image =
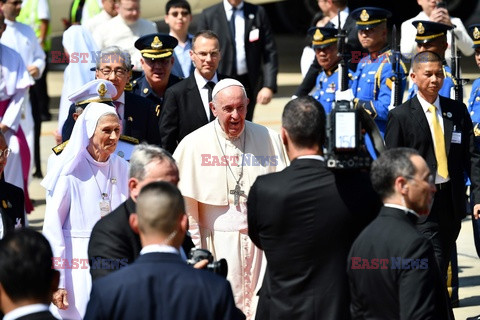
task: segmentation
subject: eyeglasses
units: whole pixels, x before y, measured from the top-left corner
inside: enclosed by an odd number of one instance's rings
[[[106,67],[107,68],[98,69],[103,75],[107,77],[110,76],[113,71],[116,77],[122,77],[126,75],[128,71],[127,69],[123,68],[119,68],[113,69]]]
[[[429,183],[430,185],[434,185],[435,183],[435,177],[431,174],[429,174],[426,178],[426,180],[420,180]],[[415,180],[415,181],[419,180],[419,179],[413,176],[405,176],[406,179],[411,180]]]
[[[8,148],[4,150],[0,150],[0,158],[8,158],[9,154],[11,153],[11,149]]]
[[[169,14],[170,15],[176,18],[177,17],[179,16],[177,15],[181,15],[182,17],[186,17],[191,14],[189,13],[191,12],[185,11],[174,11]]]
[[[204,60],[208,57],[209,54],[212,60],[215,60],[219,58],[220,54],[220,52],[219,51],[207,52],[202,52],[204,51],[199,52],[191,51],[201,59]]]

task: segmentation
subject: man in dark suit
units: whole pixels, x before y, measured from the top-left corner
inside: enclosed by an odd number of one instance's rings
[[[154,104],[147,99],[124,90],[130,78],[132,67],[130,54],[115,46],[102,49],[96,60],[96,78],[101,79],[108,80],[113,83],[118,93],[113,98],[113,103],[122,122],[122,134],[128,136],[135,138],[141,142],[144,141],[151,144],[160,144],[160,136],[158,126],[158,119],[156,113]],[[75,106],[71,105],[69,115],[66,120],[62,132],[62,141],[68,140],[73,129],[74,123],[73,115],[75,112]]]
[[[471,120],[465,105],[450,99],[439,96],[438,92],[442,86],[444,77],[442,66],[442,58],[433,52],[427,51],[416,54],[413,61],[411,79],[418,87],[418,92],[416,96],[389,112],[385,140],[387,148],[400,147],[410,147],[416,149],[426,161],[435,179],[437,190],[430,215],[418,223],[418,227],[426,237],[432,240],[439,265],[445,276],[452,249],[461,227],[461,221],[466,213],[464,172],[470,176],[472,183],[471,191],[476,199],[480,199],[480,172],[478,168],[480,164],[480,154],[474,143],[474,137]],[[480,210],[480,204],[476,204],[473,212]]]
[[[129,184],[130,198],[109,214],[95,224],[91,234],[88,250],[89,261],[91,266],[90,270],[93,280],[110,273],[134,262],[140,254],[141,246],[139,235],[131,229],[130,222],[136,211],[136,201],[141,188],[152,181],[165,181],[177,185],[179,180],[178,169],[173,158],[161,148],[151,145],[142,144],[135,147],[130,160]],[[183,254],[188,254],[193,245],[191,239],[188,235],[182,245]]]
[[[53,292],[57,290],[60,275],[58,271],[52,268],[52,262],[53,256],[49,243],[43,235],[35,231],[28,229],[18,230],[8,235],[0,241],[0,309],[5,315],[4,319],[31,320],[54,320],[56,319],[48,310]]]
[[[367,223],[372,220],[381,205],[367,179],[360,173],[333,172],[327,169],[322,154],[322,147],[325,141],[325,110],[314,98],[307,96],[291,100],[283,110],[281,135],[291,162],[290,166],[280,172],[259,176],[250,190],[248,197],[248,225],[249,235],[255,245],[264,250],[267,260],[267,267],[264,281],[260,290],[256,319],[349,319],[348,305],[349,301],[347,275],[345,269],[345,261],[354,238]]]
[[[271,26],[265,11],[261,6],[253,5],[242,0],[223,0],[222,2],[205,9],[200,16],[198,23],[198,30],[212,30],[219,36],[222,58],[218,69],[219,73],[239,80],[245,87],[247,95],[250,99],[246,119],[250,121],[252,120],[256,103],[268,104],[277,89],[278,60],[276,46]]]
[[[10,152],[3,133],[0,132],[0,217],[1,221],[0,230],[0,239],[6,234],[7,234],[15,229],[25,226],[24,194],[22,189],[6,182],[4,178],[3,172],[6,165],[8,156]]]
[[[371,179],[373,187],[382,198],[384,205],[378,216],[356,239],[349,254],[347,271],[349,276],[352,301],[351,309],[352,319],[454,319],[448,300],[446,289],[437,264],[431,243],[414,227],[417,219],[428,215],[435,193],[434,177],[425,161],[416,150],[408,148],[395,148],[384,152],[371,166]]]
[[[195,319],[223,319],[227,320],[246,319],[241,311],[236,308],[230,284],[219,276],[204,270],[197,270],[183,262],[178,252],[188,227],[188,219],[185,213],[184,200],[179,190],[168,182],[152,182],[142,189],[137,200],[137,214],[133,220],[133,226],[139,230],[142,246],[141,256],[133,264],[94,282],[85,317],[87,319],[176,319],[180,320]]]
[[[194,72],[185,80],[173,86],[166,91],[159,123],[162,143],[162,147],[172,153],[175,151],[177,145],[186,135],[211,121],[215,118],[208,104],[212,99],[212,92],[215,85],[220,79],[216,72],[219,63],[221,59],[220,47],[218,37],[213,31],[205,30],[197,33],[193,38],[190,56],[195,68]]]

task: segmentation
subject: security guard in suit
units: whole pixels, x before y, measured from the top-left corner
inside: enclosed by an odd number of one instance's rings
[[[338,54],[337,40],[336,35],[338,32],[336,28],[318,27],[309,28],[309,33],[312,37],[312,47],[315,51],[316,58],[322,68],[322,72],[317,77],[315,90],[312,96],[321,103],[324,108],[327,115],[329,114],[332,108],[332,104],[335,100],[335,92],[340,89],[339,80],[339,63],[341,58]],[[348,74],[350,77],[348,87],[352,86],[353,72],[349,69]]]
[[[447,38],[447,31],[452,29],[455,27],[444,24],[428,21],[418,20],[412,22],[417,31],[415,39],[418,52],[420,52],[428,50],[436,53],[444,59],[445,51],[448,47]],[[453,97],[452,90],[456,84],[456,82],[453,78],[451,69],[444,60],[443,62],[444,82],[439,94],[444,97],[449,98]],[[411,98],[418,93],[418,88],[416,84],[414,84],[409,88],[407,100]]]
[[[352,87],[353,93],[355,97],[355,107],[362,107],[371,115],[383,136],[385,132],[388,112],[391,105],[394,73],[391,62],[391,51],[387,43],[387,18],[391,17],[391,12],[380,8],[372,7],[362,7],[355,10],[351,13],[352,18],[356,20],[359,40],[363,47],[368,50],[369,55],[362,57],[352,57],[353,63],[359,60]],[[407,72],[404,64],[401,62],[401,70],[402,88],[404,88],[406,83],[405,73]]]
[[[135,43],[135,47],[141,52],[142,58],[140,60],[144,74],[132,82],[132,93],[146,98],[152,101],[156,106],[156,114],[158,118],[160,114],[160,108],[164,94],[167,88],[181,81],[181,78],[171,74],[174,62],[173,49],[177,46],[178,42],[176,38],[166,34],[157,33],[143,36],[138,39]]]

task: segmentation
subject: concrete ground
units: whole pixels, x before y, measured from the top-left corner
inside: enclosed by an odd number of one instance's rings
[[[280,70],[278,78],[279,89],[271,103],[265,106],[258,105],[255,112],[254,121],[267,126],[275,130],[279,130],[281,124],[280,120],[281,112],[301,80],[301,76],[299,68],[299,58],[304,44],[301,38],[279,36],[276,41],[279,48]],[[465,319],[480,314],[480,260],[476,253],[473,238],[472,224],[470,218],[466,218],[462,223],[462,229],[457,241],[460,285],[459,295],[460,299],[460,307],[454,309],[456,319]],[[56,120],[58,113],[58,104],[63,82],[63,73],[59,71],[53,71],[48,74],[49,95],[52,99],[51,104],[51,111],[55,121],[42,122],[41,149],[42,172],[46,173],[47,158],[52,152],[51,148],[55,146],[53,132],[56,128]],[[35,201],[35,210],[28,216],[31,227],[41,231],[43,222],[45,206],[45,191],[40,185],[41,180],[34,178],[29,188],[30,195]],[[464,71],[464,77],[474,79],[478,76],[478,72],[471,61],[473,57],[466,57],[462,63],[462,67]],[[466,98],[470,92],[470,86],[466,86]]]

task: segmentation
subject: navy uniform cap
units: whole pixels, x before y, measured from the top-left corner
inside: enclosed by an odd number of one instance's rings
[[[356,20],[357,28],[361,30],[367,30],[375,27],[383,22],[387,22],[387,18],[390,18],[392,14],[390,11],[381,8],[373,7],[360,7],[350,13],[351,17]]]
[[[447,31],[453,29],[454,27],[449,25],[428,21],[421,20],[417,20],[412,22],[415,27],[417,31],[415,39],[416,43],[427,43],[441,36],[446,35]]]
[[[469,26],[469,33],[473,40],[473,48],[480,48],[480,24],[474,24]]]
[[[169,57],[173,55],[173,51],[178,43],[177,39],[167,34],[155,33],[156,34],[151,34],[140,37],[135,43],[135,47],[139,50],[144,58],[153,59],[160,59]]]
[[[112,98],[117,95],[117,91],[113,83],[107,80],[101,79],[95,79],[85,84],[67,97],[73,103],[77,105],[81,105],[86,104],[93,102],[99,102],[103,103],[107,102],[112,102]]]
[[[336,43],[337,40],[336,35],[338,33],[337,29],[333,28],[323,27],[313,27],[308,30],[308,34],[312,36],[312,47],[313,49],[318,48],[324,48]]]

